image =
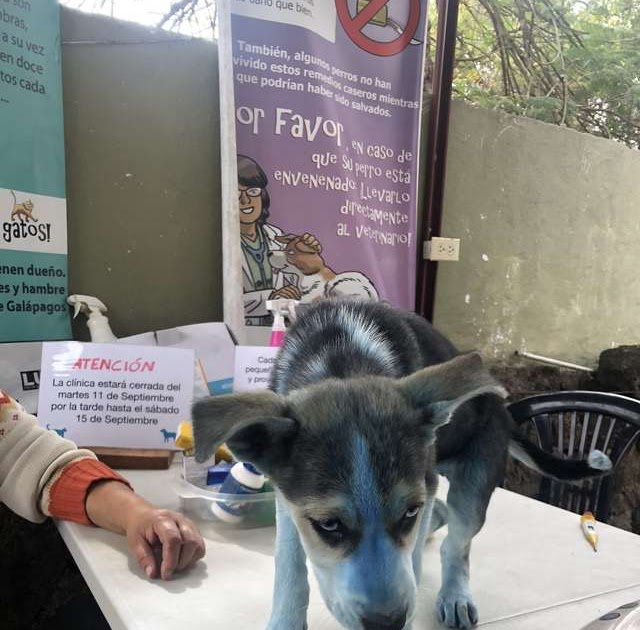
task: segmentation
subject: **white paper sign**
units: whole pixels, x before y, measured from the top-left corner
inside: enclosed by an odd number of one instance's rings
[[[260,389],[264,389],[268,388],[270,376],[279,348],[275,347],[236,346],[234,384],[233,388],[236,392]]]
[[[241,0],[232,0],[230,5],[232,14],[251,17],[301,27],[316,33],[331,42],[335,43],[337,18],[336,13],[336,4],[334,0],[299,0],[295,2],[288,0],[277,2],[261,2]]]
[[[187,349],[135,346],[123,344],[100,344],[69,341],[43,343],[38,417],[41,426],[53,430],[81,446],[148,448],[175,448],[174,441],[178,422],[190,418],[190,406],[193,398],[194,352]]]

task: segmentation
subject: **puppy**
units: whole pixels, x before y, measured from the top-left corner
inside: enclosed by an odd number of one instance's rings
[[[448,533],[442,545],[442,580],[436,608],[440,618],[448,627],[469,628],[478,622],[478,612],[469,588],[469,555],[472,537],[482,528],[491,494],[502,479],[508,452],[544,473],[565,480],[603,474],[612,465],[602,453],[593,451],[588,462],[555,459],[520,437],[502,401],[505,392],[484,367],[478,354],[459,355],[454,346],[420,317],[369,301],[325,300],[304,309],[288,333],[273,372],[271,390],[212,398],[196,403],[193,410],[196,457],[203,461],[224,441],[239,460],[251,462],[269,476],[277,490],[277,534],[275,591],[268,630],[305,630],[309,591],[305,559],[310,561],[326,605],[341,624],[351,630],[401,630],[410,628],[415,613],[424,542],[429,532],[447,513]],[[445,475],[450,483],[446,506],[435,501],[438,473]]]

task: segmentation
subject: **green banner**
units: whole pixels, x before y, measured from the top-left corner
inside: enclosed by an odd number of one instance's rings
[[[0,171],[0,342],[67,339],[71,333],[66,297],[67,293],[67,243],[59,15],[57,0],[0,0]]]

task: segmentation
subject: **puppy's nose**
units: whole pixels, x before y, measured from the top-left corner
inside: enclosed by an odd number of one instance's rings
[[[362,617],[361,619],[364,630],[403,630],[406,622],[406,611],[399,614],[385,615],[378,615]]]

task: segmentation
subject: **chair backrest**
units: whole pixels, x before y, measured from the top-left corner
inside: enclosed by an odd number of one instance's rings
[[[542,449],[559,457],[583,459],[595,448],[607,454],[612,461],[614,472],[610,475],[575,483],[566,483],[542,477],[537,498],[547,503],[578,513],[592,511],[599,520],[606,522],[609,518],[615,486],[615,470],[640,435],[640,400],[610,393],[583,391],[562,391],[531,396],[510,404],[508,408],[514,419]]]

